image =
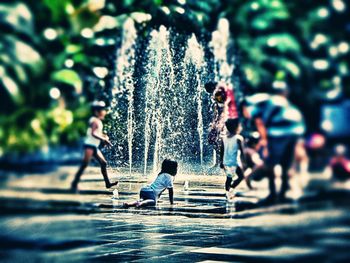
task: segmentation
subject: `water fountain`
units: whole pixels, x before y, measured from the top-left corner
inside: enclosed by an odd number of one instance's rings
[[[229,23],[227,19],[221,18],[218,22],[217,30],[212,33],[212,38],[209,44],[209,48],[210,47],[214,56],[214,73],[215,77],[214,81],[219,82],[223,82],[232,85],[231,79],[233,74],[234,67],[233,63],[230,63],[227,52],[231,44],[231,41],[229,27]],[[217,153],[213,148],[213,165],[216,165],[217,161]]]
[[[127,132],[128,150],[129,172],[131,173],[133,159],[132,150],[134,135],[134,90],[135,86],[133,77],[135,64],[135,47],[137,36],[137,32],[133,20],[130,18],[126,20],[123,26],[123,33],[122,37],[121,46],[117,51],[116,71],[116,75],[114,79],[114,86],[112,90],[112,93],[114,97],[112,101],[112,107],[117,108],[117,97],[123,95],[127,97],[128,104],[127,109]]]
[[[210,117],[206,111],[209,102],[204,93],[203,87],[208,75],[204,49],[193,33],[189,38],[171,33],[164,25],[151,31],[148,38],[144,39],[146,48],[139,50],[135,43],[137,43],[137,33],[132,22],[128,20],[124,26],[124,31],[120,47],[117,54],[115,84],[112,92],[113,96],[112,105],[116,114],[116,119],[127,138],[123,141],[120,136],[115,141],[126,156],[126,151],[128,156],[129,172],[133,166],[143,166],[143,173],[147,174],[149,167],[155,172],[159,169],[160,162],[165,158],[171,158],[180,162],[182,166],[196,164],[200,167],[205,164],[211,148],[205,140],[206,130]],[[229,44],[229,32],[225,21],[220,21],[218,30],[213,33],[213,38],[210,44],[214,55],[215,65],[214,69],[218,79],[229,81],[233,68],[227,61],[227,52],[220,49],[226,49]],[[128,147],[124,149],[126,142]]]
[[[146,173],[149,150],[151,142],[151,137],[154,131],[155,132],[155,136],[153,160],[153,170],[155,171],[159,162],[159,157],[168,154],[166,146],[170,147],[164,144],[164,136],[165,128],[171,128],[169,121],[171,112],[167,111],[169,103],[171,99],[169,95],[173,92],[174,71],[172,64],[172,58],[169,43],[169,33],[165,27],[161,26],[158,31],[154,29],[151,33],[151,37],[148,48],[146,52],[148,56],[148,62],[146,68],[146,73],[144,77],[145,89],[146,90],[145,97],[146,104],[145,107],[145,121],[144,140],[145,144],[144,151],[144,173]],[[175,156],[168,156],[173,158]]]
[[[195,84],[196,88],[196,94],[194,103],[197,103],[197,114],[198,118],[197,125],[197,130],[199,138],[199,142],[200,150],[199,154],[200,156],[200,164],[203,165],[203,156],[204,140],[203,136],[204,132],[203,121],[203,109],[202,104],[203,96],[202,98],[203,89],[203,85],[202,81],[203,77],[203,74],[205,70],[204,51],[202,46],[198,42],[196,37],[193,33],[191,37],[188,41],[184,61],[185,66],[184,68],[187,73],[189,72],[196,77],[194,77],[194,83],[188,80],[188,87],[190,84]],[[192,71],[190,70],[193,66]],[[190,74],[185,74],[188,76]]]
[[[231,78],[233,71],[234,67],[228,60],[228,56],[227,51],[229,47],[230,43],[230,38],[229,23],[227,19],[221,18],[218,23],[217,30],[212,33],[212,38],[209,44],[209,46],[212,50],[214,57],[214,65],[215,81],[222,81],[226,83],[231,83]]]

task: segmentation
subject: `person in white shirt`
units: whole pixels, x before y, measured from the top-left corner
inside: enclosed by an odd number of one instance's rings
[[[92,157],[96,158],[99,163],[101,167],[101,172],[103,176],[105,182],[106,188],[110,188],[118,184],[118,181],[111,183],[108,177],[106,166],[107,168],[107,162],[102,153],[99,149],[100,144],[102,143],[106,145],[111,146],[111,144],[107,135],[103,133],[103,125],[102,121],[105,117],[107,113],[106,108],[105,110],[106,104],[102,101],[94,101],[92,104],[92,108],[93,116],[89,120],[89,126],[87,130],[86,138],[84,142],[84,155],[83,160],[79,169],[75,176],[74,180],[71,184],[71,190],[76,191],[81,176],[88,165]]]
[[[169,200],[171,205],[175,204],[174,203],[173,194],[174,194],[173,189],[173,177],[177,174],[177,170],[178,164],[176,161],[165,159],[162,164],[161,171],[153,182],[152,184],[142,187],[140,191],[140,199],[137,201],[129,203],[124,203],[122,207],[126,208],[134,206],[136,207],[153,206],[157,205],[157,201],[163,192],[168,188],[169,196]]]
[[[244,144],[244,138],[240,134],[242,127],[240,123],[238,118],[233,119],[228,119],[225,123],[227,130],[227,134],[223,138],[222,148],[220,157],[221,161],[220,168],[224,169],[226,176],[225,188],[226,192],[226,197],[228,200],[231,199],[229,192],[231,188],[235,189],[240,183],[244,178],[242,159],[244,159],[243,151],[244,152],[243,146]],[[238,178],[233,181],[234,177]]]

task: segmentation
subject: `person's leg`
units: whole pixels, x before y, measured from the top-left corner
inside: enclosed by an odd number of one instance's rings
[[[141,201],[142,203],[142,200],[137,200],[139,201],[136,201],[128,203],[127,202],[123,203],[123,207],[125,208],[137,206],[137,203],[138,205]]]
[[[104,157],[102,153],[99,149],[97,149],[94,155],[96,159],[97,159],[99,163],[101,168],[101,172],[103,176],[105,182],[106,188],[110,188],[118,184],[118,181],[111,183],[108,177],[107,168],[107,162]]]
[[[144,200],[140,202],[139,201],[137,205],[136,203],[136,207],[141,207],[150,206],[154,206],[155,204],[155,200],[151,199],[147,199],[145,200]]]
[[[274,200],[276,197],[276,190],[275,179],[274,164],[273,160],[270,159],[274,158],[269,156],[266,161],[265,170],[266,176],[268,177],[269,185],[269,194],[267,198],[267,199],[272,200]],[[270,152],[269,153],[270,155]]]
[[[75,176],[75,177],[71,184],[71,190],[75,191],[80,180],[80,178],[84,171],[88,165],[94,153],[94,150],[90,148],[85,148],[84,155],[81,165]]]
[[[282,143],[283,141],[282,139],[278,138],[269,137],[268,140],[268,156],[265,161],[266,173],[267,176],[269,181],[269,194],[267,198],[267,201],[275,201],[276,197],[275,172],[274,167],[278,164],[281,157],[281,147],[283,147]]]
[[[244,175],[242,169],[239,167],[237,167],[236,170],[236,175],[239,177],[232,183],[231,187],[235,189],[241,182],[244,178]]]
[[[227,192],[230,190],[231,185],[232,181],[232,177],[226,176],[225,189]]]
[[[274,168],[269,166],[266,169],[269,181],[269,192],[270,192],[268,197],[270,198],[274,198],[276,197],[276,193],[275,178]]]
[[[282,173],[282,182],[281,189],[279,194],[279,198],[281,199],[285,199],[285,195],[287,191],[289,188],[289,170],[292,164],[294,156],[294,150],[296,142],[296,138],[289,138],[283,154],[282,157],[281,161]]]
[[[264,169],[264,175],[268,178],[269,182],[269,194],[267,197],[260,201],[260,204],[263,205],[270,205],[275,203],[276,201],[276,191],[275,180],[275,176],[273,167],[266,165]]]
[[[156,205],[156,199],[155,192],[149,187],[143,187],[140,192],[140,200],[136,205],[136,207],[152,206]]]
[[[247,186],[249,189],[250,190],[254,190],[256,189],[252,186],[251,181],[253,177],[252,178],[253,173],[249,172],[245,177],[245,181]]]

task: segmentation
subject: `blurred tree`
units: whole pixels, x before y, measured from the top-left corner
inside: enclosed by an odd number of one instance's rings
[[[2,95],[0,99],[0,111],[8,116],[1,116],[0,121],[1,126],[0,137],[1,146],[0,153],[11,151],[31,151],[55,143],[70,143],[79,139],[80,135],[85,128],[85,121],[88,110],[79,110],[84,103],[84,97],[79,97],[82,93],[84,74],[92,75],[91,65],[98,62],[94,56],[91,61],[84,49],[91,49],[90,32],[86,26],[91,26],[97,23],[99,15],[96,10],[90,10],[89,2],[81,1],[44,1],[38,5],[36,1],[29,0],[25,3],[8,1],[0,4],[0,29],[6,34],[1,34],[0,57],[0,72],[1,78],[0,87]],[[78,4],[77,8],[73,7],[73,3]]]
[[[202,42],[210,42],[211,32],[216,28],[219,17],[226,17],[230,23],[230,27],[238,52],[244,86],[247,92],[265,91],[276,81],[285,81],[290,85],[295,101],[307,112],[308,107],[313,107],[315,98],[332,99],[350,95],[349,74],[349,45],[350,18],[348,14],[349,4],[346,0],[294,1],[272,0],[208,0],[204,1],[188,0],[43,0],[3,0],[0,4],[0,82],[0,154],[7,151],[24,151],[33,150],[52,143],[70,143],[77,140],[84,131],[88,112],[87,102],[96,99],[107,99],[113,77],[116,55],[115,49],[120,43],[120,36],[123,23],[129,17],[135,20],[140,35],[147,36],[151,29],[163,24],[185,34],[195,33]],[[315,118],[310,114],[309,121]]]
[[[348,73],[349,51],[349,41],[350,19],[346,12],[349,8],[348,3],[342,0],[300,1],[265,0],[232,0],[227,2],[223,14],[230,20],[231,28],[241,53],[241,66],[245,74],[248,92],[263,91],[271,87],[276,80],[283,80],[290,86],[292,98],[303,110],[310,128],[314,129],[318,128],[317,109],[320,105],[319,98],[329,99],[342,98],[342,88],[346,96],[348,88],[345,77]]]

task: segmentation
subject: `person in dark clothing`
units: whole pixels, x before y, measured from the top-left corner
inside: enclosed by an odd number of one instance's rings
[[[275,202],[277,197],[282,202],[286,201],[286,193],[289,188],[288,175],[288,171],[292,164],[294,155],[294,151],[297,140],[304,134],[305,128],[303,118],[299,110],[287,100],[288,91],[286,86],[280,85],[274,91],[276,95],[262,94],[255,94],[250,99],[250,115],[254,120],[261,137],[259,147],[261,148],[265,164],[269,172],[269,196],[262,202],[271,203]],[[274,169],[276,165],[282,166],[282,185],[278,197],[276,193]]]

